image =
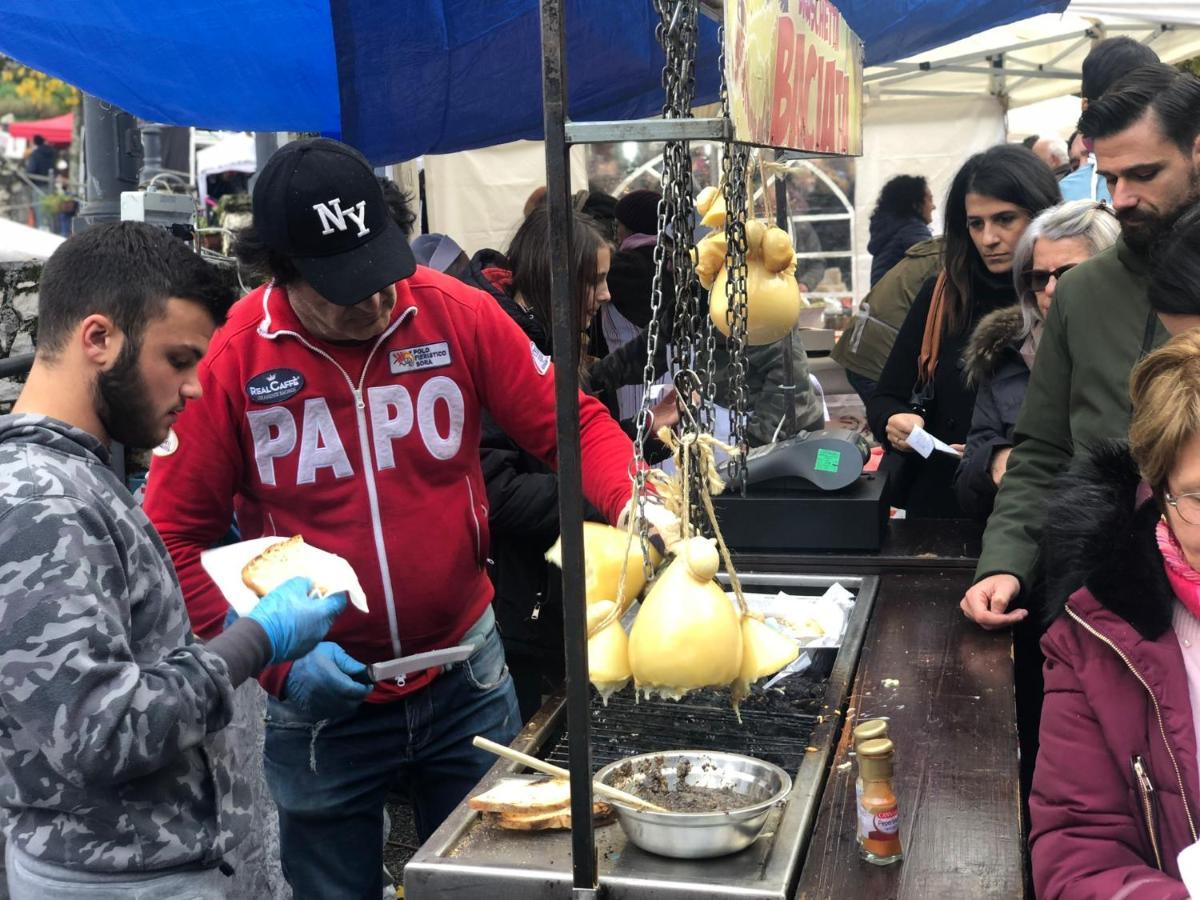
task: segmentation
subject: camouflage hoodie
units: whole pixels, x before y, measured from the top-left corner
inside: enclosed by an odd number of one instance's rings
[[[91,435],[48,417],[0,415],[0,706],[0,801],[11,818],[10,840],[25,853],[51,863],[94,872],[136,872],[217,864],[245,822],[249,796],[219,733],[231,716],[233,696],[226,664],[194,639],[170,557],[150,522],[107,465],[109,451]]]

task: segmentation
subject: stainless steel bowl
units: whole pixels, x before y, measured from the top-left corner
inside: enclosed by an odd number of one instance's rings
[[[598,781],[638,795],[636,776],[617,774],[626,764],[630,764],[634,773],[657,760],[662,759],[661,770],[669,791],[677,790],[677,767],[685,760],[691,764],[682,783],[712,788],[730,788],[747,799],[743,807],[717,812],[654,812],[635,809],[611,800],[619,821],[628,838],[642,850],[677,858],[702,858],[726,855],[745,849],[759,837],[772,807],[788,795],[793,783],[787,772],[770,763],[738,754],[713,751],[665,751],[630,757],[605,766],[595,775]]]

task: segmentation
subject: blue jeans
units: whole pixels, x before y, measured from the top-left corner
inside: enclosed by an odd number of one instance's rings
[[[507,745],[518,732],[521,721],[498,630],[493,626],[475,653],[463,663],[450,667],[427,687],[394,703],[362,705],[352,717],[321,723],[310,721],[283,702],[269,700],[266,722],[265,767],[270,790],[279,809],[282,865],[297,900],[378,900],[382,893],[383,807],[389,787],[403,784],[412,798],[418,837],[424,842],[496,761],[491,755],[472,746],[471,738],[478,734]]]

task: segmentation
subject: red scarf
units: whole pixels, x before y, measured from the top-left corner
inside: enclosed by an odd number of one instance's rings
[[[1194,616],[1200,619],[1200,574],[1188,563],[1178,542],[1165,521],[1160,519],[1156,529],[1157,544],[1163,557],[1165,571],[1175,595]]]

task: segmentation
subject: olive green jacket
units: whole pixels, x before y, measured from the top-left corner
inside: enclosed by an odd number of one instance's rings
[[[1013,573],[1022,583],[1023,591],[1033,585],[1043,524],[1043,505],[1058,476],[1077,452],[1087,452],[1104,439],[1125,439],[1130,421],[1129,379],[1132,368],[1143,355],[1170,338],[1147,300],[1149,266],[1119,239],[1117,245],[1073,269],[1059,282],[1034,362],[1028,389],[1014,432],[1014,446],[985,534],[975,580],[997,573]]]
[[[842,367],[874,381],[878,381],[902,323],[921,287],[939,269],[943,239],[938,237],[912,245],[901,260],[881,278],[863,300],[858,314],[836,344],[831,356]]]

